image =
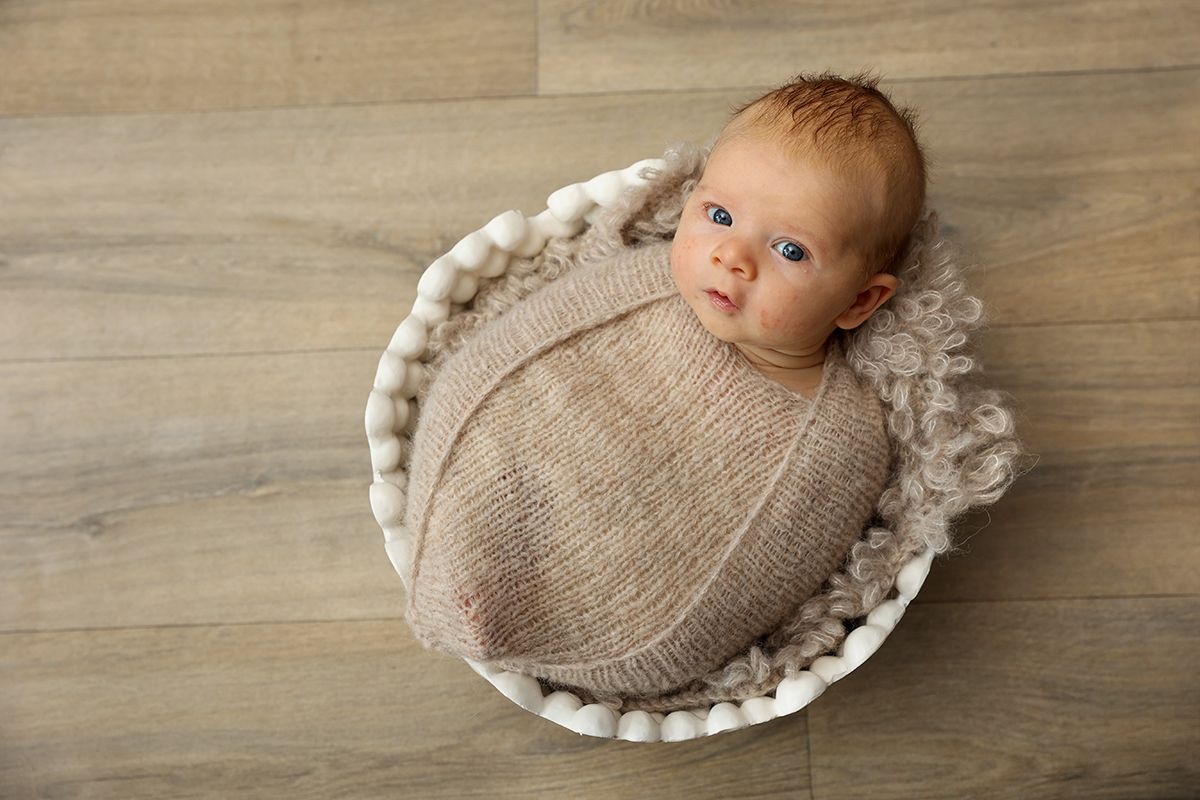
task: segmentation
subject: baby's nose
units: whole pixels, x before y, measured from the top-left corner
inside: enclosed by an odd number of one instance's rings
[[[735,240],[727,240],[716,247],[712,253],[712,264],[732,270],[738,269],[750,275],[754,274],[755,264],[750,250],[745,244]]]

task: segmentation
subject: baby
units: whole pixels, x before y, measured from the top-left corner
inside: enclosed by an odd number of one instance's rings
[[[705,328],[719,339],[733,343],[753,367],[777,382],[809,397],[820,384],[827,343],[834,329],[851,330],[866,321],[898,288],[894,270],[923,207],[926,181],[924,157],[917,143],[910,110],[899,111],[867,79],[823,77],[792,82],[742,107],[717,138],[700,181],[686,203],[671,250],[671,270],[679,290]]]
[[[422,645],[589,692],[632,697],[658,696],[700,678],[781,625],[835,573],[868,522],[891,472],[891,452],[880,397],[848,367],[837,331],[858,327],[897,290],[894,269],[923,205],[924,163],[907,114],[897,112],[870,81],[823,76],[795,81],[740,109],[720,135],[701,171],[676,159],[625,208],[621,232],[612,216],[597,220],[585,234],[546,247],[569,255],[573,265],[478,328],[432,373],[411,450],[405,526],[416,540],[406,619]],[[626,243],[627,222],[643,231],[670,224],[661,235]],[[516,270],[510,289],[529,276]]]

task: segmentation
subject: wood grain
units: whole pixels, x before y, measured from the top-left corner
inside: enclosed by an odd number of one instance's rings
[[[1200,39],[1200,16],[1191,3],[1173,0],[1132,3],[1109,0],[1004,0],[986,3],[961,3],[950,0],[904,0],[882,4],[861,0],[835,3],[786,0],[759,2],[672,0],[664,2],[541,0],[539,7],[539,87],[542,94],[622,91],[715,89],[753,85],[778,85],[797,72],[874,70],[894,79],[1164,67],[1196,64],[1195,42]]]
[[[722,123],[730,93],[684,93],[407,104],[387,107],[252,111],[236,114],[0,120],[0,360],[264,352],[335,348],[383,348],[410,307],[419,273],[435,256],[509,206],[536,214],[554,188],[663,152],[672,141],[704,142]],[[996,325],[1194,317],[1200,314],[1200,287],[1193,278],[1200,262],[1200,69],[1172,72],[952,81],[896,85],[897,95],[922,109],[929,149],[935,160],[930,203],[975,270],[972,285],[989,305]]]
[[[459,661],[419,651],[400,620],[326,623],[183,627],[0,635],[0,700],[6,716],[0,728],[0,795],[7,797],[50,796],[62,798],[262,797],[575,798],[659,796],[707,798],[809,796],[804,712],[730,735],[676,743],[641,744],[584,737],[520,709]]]
[[[1193,2],[1096,0],[865,3],[573,0],[438,3],[11,0],[0,12],[0,797],[597,797],[1194,798],[1200,791],[1198,730],[1200,439],[1200,68],[1194,53],[1200,22]],[[916,105],[932,165],[930,195],[990,315],[978,339],[985,381],[1009,393],[1022,438],[1039,461],[999,503],[958,520],[959,553],[936,562],[924,590],[880,652],[797,716],[717,737],[657,747],[581,737],[515,707],[459,661],[420,650],[401,619],[402,593],[366,500],[371,472],[362,414],[379,355],[411,306],[420,270],[459,238],[507,208],[540,212],[550,190],[717,133],[730,108],[801,70],[875,68],[897,101]]]
[[[399,614],[403,588],[389,563],[367,501],[372,468],[361,421],[377,358],[361,351],[210,358],[100,360],[0,365],[0,425],[9,444],[0,454],[0,628],[7,630],[381,617]]]
[[[897,102],[915,104],[921,114],[921,135],[932,158],[929,206],[938,210],[967,263],[979,265],[971,283],[988,302],[993,324],[1033,324],[1197,317],[1200,313],[1200,288],[1194,278],[1200,268],[1200,70],[1175,71],[897,84]]]
[[[969,513],[955,527],[962,550],[933,573],[921,597],[959,600],[1091,597],[1154,594],[1200,594],[1200,539],[1195,534],[1200,501],[1200,322],[1192,321],[1026,326],[987,330],[980,335],[981,381],[1009,392],[1020,438],[1037,458],[1036,467],[1020,478],[998,506]]]
[[[185,0],[164,5],[153,0],[64,0],[52,3],[18,0],[0,5],[0,114],[18,115],[174,112],[384,102],[417,98],[476,97],[532,93],[536,82],[535,21],[531,4],[523,0],[477,3],[466,0],[379,2],[356,0],[326,3],[315,0],[267,0],[250,4],[229,0]]]
[[[1194,754],[1200,750],[1200,694],[1196,690],[1196,664],[1200,656],[1200,606],[1194,598],[1128,598],[964,604],[927,603],[920,596],[878,654],[808,707],[814,796],[827,800],[868,797],[1057,799],[1067,797],[1106,798],[1191,798],[1200,784],[1200,770]]]

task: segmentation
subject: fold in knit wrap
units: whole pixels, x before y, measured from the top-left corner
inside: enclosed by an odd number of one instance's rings
[[[630,696],[662,694],[718,667],[779,626],[835,572],[869,520],[890,472],[889,442],[879,398],[849,367],[837,336],[830,339],[818,393],[812,401],[757,372],[736,347],[709,334],[676,289],[669,267],[670,241],[655,241],[565,273],[483,327],[446,361],[429,390],[413,440],[405,524],[416,539],[406,620],[422,646],[571,686]]]

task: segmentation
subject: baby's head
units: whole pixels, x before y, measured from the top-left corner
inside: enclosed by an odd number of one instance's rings
[[[671,250],[671,269],[680,292],[708,330],[721,339],[736,344],[755,366],[783,375],[817,367],[823,362],[826,342],[836,329],[853,330],[895,293],[898,282],[894,274],[923,209],[925,196],[925,158],[916,139],[914,112],[897,108],[875,87],[878,79],[857,75],[847,79],[827,74],[816,77],[801,77],[739,108],[717,138],[700,180],[685,204]],[[711,293],[725,294],[727,303]]]

